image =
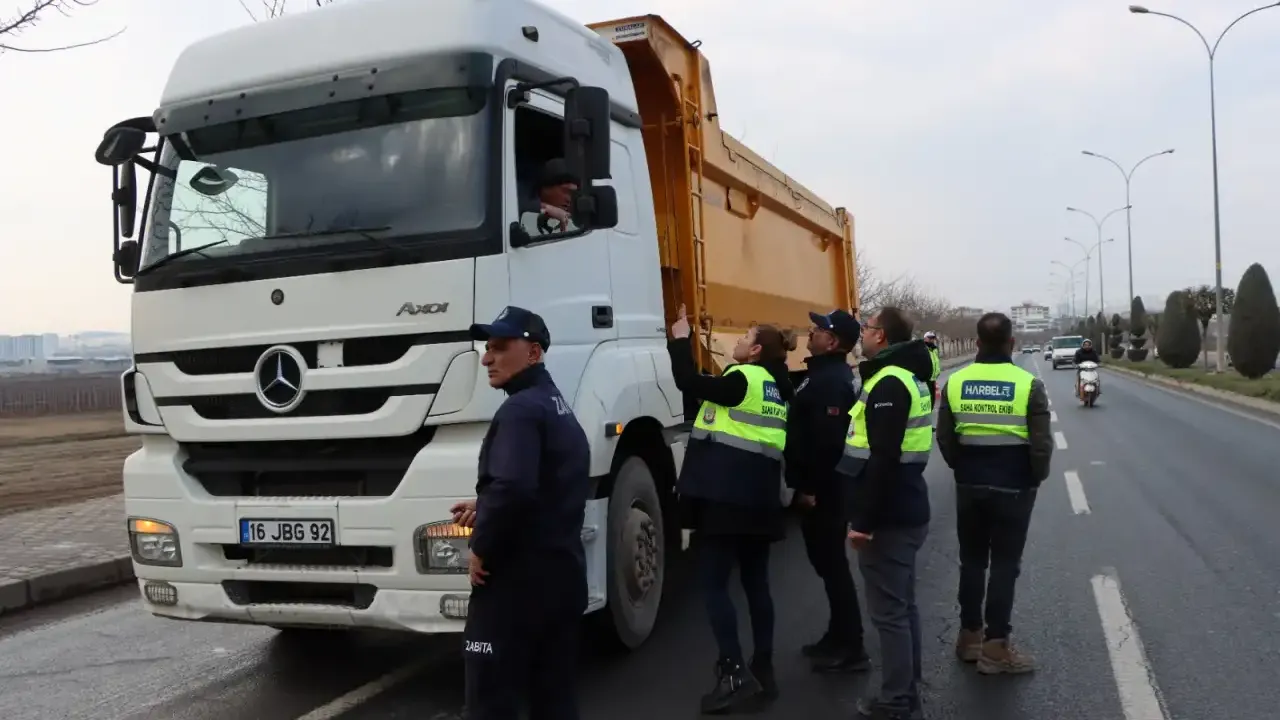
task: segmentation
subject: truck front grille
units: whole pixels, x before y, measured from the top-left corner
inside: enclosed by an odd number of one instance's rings
[[[258,360],[271,345],[244,346],[139,354],[134,357],[135,364],[171,362],[185,375],[235,374],[252,372]],[[344,367],[385,365],[399,360],[413,347],[420,345],[462,342],[470,343],[468,332],[452,332],[366,337],[324,341],[342,343]],[[297,349],[306,360],[309,368],[316,368],[319,341],[305,341],[286,344]]]
[[[227,580],[221,584],[230,601],[236,605],[293,604],[324,605],[364,610],[371,606],[377,594],[377,587],[366,584]]]
[[[224,442],[182,443],[187,456],[183,463],[183,470],[194,478],[212,495],[220,497],[388,497],[395,491],[414,458],[433,438],[437,426],[427,426],[410,435],[397,437],[259,442]]]
[[[222,545],[224,559],[245,561],[252,566],[279,566],[356,569],[369,568],[393,568],[394,554],[392,547],[366,546],[341,546],[318,548],[258,548],[241,545]]]

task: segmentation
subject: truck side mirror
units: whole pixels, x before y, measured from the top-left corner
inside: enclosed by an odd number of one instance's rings
[[[98,163],[109,166],[119,166],[131,159],[145,147],[147,132],[137,128],[124,126],[116,126],[107,130],[95,153],[95,159]]]
[[[565,101],[565,159],[576,176],[583,179],[584,188],[589,187],[591,179],[610,179],[610,151],[611,147],[610,134],[611,115],[609,93],[601,87],[582,86],[567,90]]]
[[[113,257],[117,278],[123,281],[134,277],[137,270],[140,258],[140,248],[138,242],[133,240],[128,240],[121,243],[114,253]]]
[[[581,189],[574,193],[572,214],[576,218],[580,218],[583,225],[591,229],[615,228],[618,222],[618,204],[616,191],[614,187],[606,185]]]
[[[117,210],[119,231],[120,237],[129,238],[134,236],[137,207],[137,188],[135,163],[129,159],[117,169],[117,186],[113,193],[113,200]]]

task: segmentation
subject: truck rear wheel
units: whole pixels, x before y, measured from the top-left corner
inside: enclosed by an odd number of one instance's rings
[[[660,500],[652,472],[642,457],[632,456],[626,459],[618,469],[608,508],[607,565],[606,581],[608,613],[611,629],[619,644],[629,650],[639,647],[649,636],[655,624],[663,594],[665,575],[665,527]]]

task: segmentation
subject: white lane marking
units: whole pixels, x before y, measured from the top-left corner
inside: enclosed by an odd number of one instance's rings
[[[1048,406],[1051,407],[1052,407],[1053,403],[1052,399],[1053,398],[1049,397],[1047,399]]]
[[[1090,461],[1090,465],[1098,466],[1102,466],[1106,464],[1105,461],[1101,461],[1095,460],[1094,461]]]
[[[1209,397],[1174,386],[1170,386],[1150,381],[1144,378],[1122,373],[1115,373],[1135,382],[1166,392],[1172,395],[1194,401],[1232,415],[1259,423],[1280,431],[1280,423],[1263,418],[1222,404]]]
[[[1069,497],[1070,503],[1075,514],[1090,514],[1090,508],[1081,482],[1077,471],[1066,471],[1064,475]]]
[[[1118,577],[1114,569],[1107,568],[1103,574],[1092,577],[1092,586],[1123,711],[1126,720],[1169,720],[1169,715],[1130,611],[1121,592]]]
[[[1056,411],[1051,410],[1050,414],[1050,418],[1051,422],[1058,422],[1058,417]]]
[[[1054,437],[1057,449],[1064,450],[1068,449],[1067,441],[1064,434],[1060,431],[1054,431]]]
[[[431,661],[439,661],[434,657],[429,657],[408,664],[359,687],[316,708],[301,716],[296,720],[332,720],[350,711],[386,691],[405,681],[417,673],[425,669]]]

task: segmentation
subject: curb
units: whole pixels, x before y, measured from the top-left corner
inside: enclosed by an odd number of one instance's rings
[[[1142,379],[1150,383],[1167,387],[1229,403],[1267,414],[1274,417],[1280,417],[1280,403],[1255,398],[1237,393],[1209,387],[1130,369],[1106,365],[1101,365],[1103,369]]]
[[[12,579],[0,580],[0,615],[79,596],[98,590],[131,582],[135,578],[131,556],[126,554],[111,559],[63,569],[24,579]]]

